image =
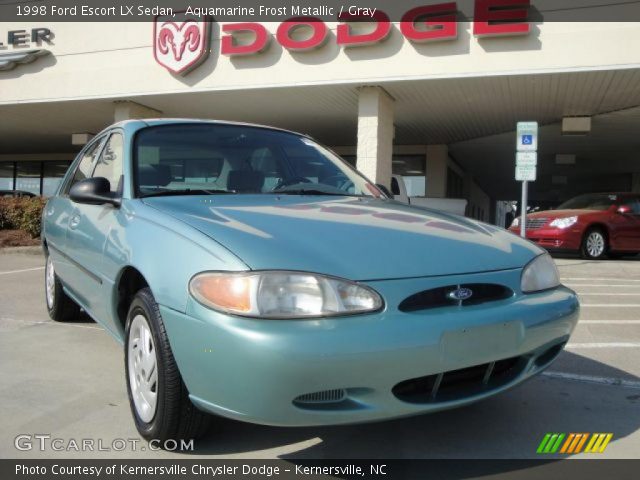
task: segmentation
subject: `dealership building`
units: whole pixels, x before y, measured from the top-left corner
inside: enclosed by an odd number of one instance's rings
[[[433,16],[392,21],[379,12],[368,22],[335,21],[319,22],[223,22],[191,17],[172,22],[160,17],[154,22],[0,22],[0,190],[23,190],[47,196],[53,193],[71,160],[89,138],[113,122],[132,118],[165,117],[209,118],[266,124],[306,133],[332,148],[375,182],[391,186],[391,174],[403,175],[411,195],[468,199],[467,216],[501,224],[504,202],[519,199],[520,185],[514,178],[517,121],[539,122],[537,179],[529,185],[532,205],[552,206],[574,195],[596,191],[640,191],[640,23],[555,21],[553,13],[538,8],[536,21],[495,24],[478,20],[475,2],[462,0],[452,11],[421,11]]]

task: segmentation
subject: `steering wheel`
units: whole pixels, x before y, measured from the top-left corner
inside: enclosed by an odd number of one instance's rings
[[[282,188],[288,186],[300,183],[312,183],[312,181],[305,177],[299,176],[294,176],[286,179],[282,179],[273,187],[272,191],[274,191]]]
[[[340,190],[347,192],[354,186],[353,182],[343,175],[334,175],[324,179],[321,183],[327,185],[334,186]]]

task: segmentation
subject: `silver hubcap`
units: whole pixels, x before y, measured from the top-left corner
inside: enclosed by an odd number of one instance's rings
[[[605,247],[605,242],[604,238],[602,234],[598,232],[593,232],[589,234],[587,239],[586,246],[587,251],[591,257],[598,257],[603,254]]]
[[[157,366],[156,351],[149,325],[144,315],[139,314],[134,317],[130,329],[128,347],[128,358],[129,384],[137,413],[141,420],[148,424],[153,419],[156,411],[157,401]]]
[[[55,273],[52,260],[49,256],[46,263],[45,275],[46,291],[46,299],[48,308],[52,308],[54,303],[55,277]]]

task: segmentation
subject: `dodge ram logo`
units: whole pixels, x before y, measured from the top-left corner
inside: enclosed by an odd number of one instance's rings
[[[206,17],[191,17],[175,20],[179,17],[158,16],[155,20],[154,27],[154,55],[157,62],[171,72],[182,75],[187,73],[202,63],[206,58],[209,52],[210,25]]]

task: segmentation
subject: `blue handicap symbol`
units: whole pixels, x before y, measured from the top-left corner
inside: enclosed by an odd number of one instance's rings
[[[532,145],[533,141],[533,135],[522,135],[522,144],[525,145]]]

